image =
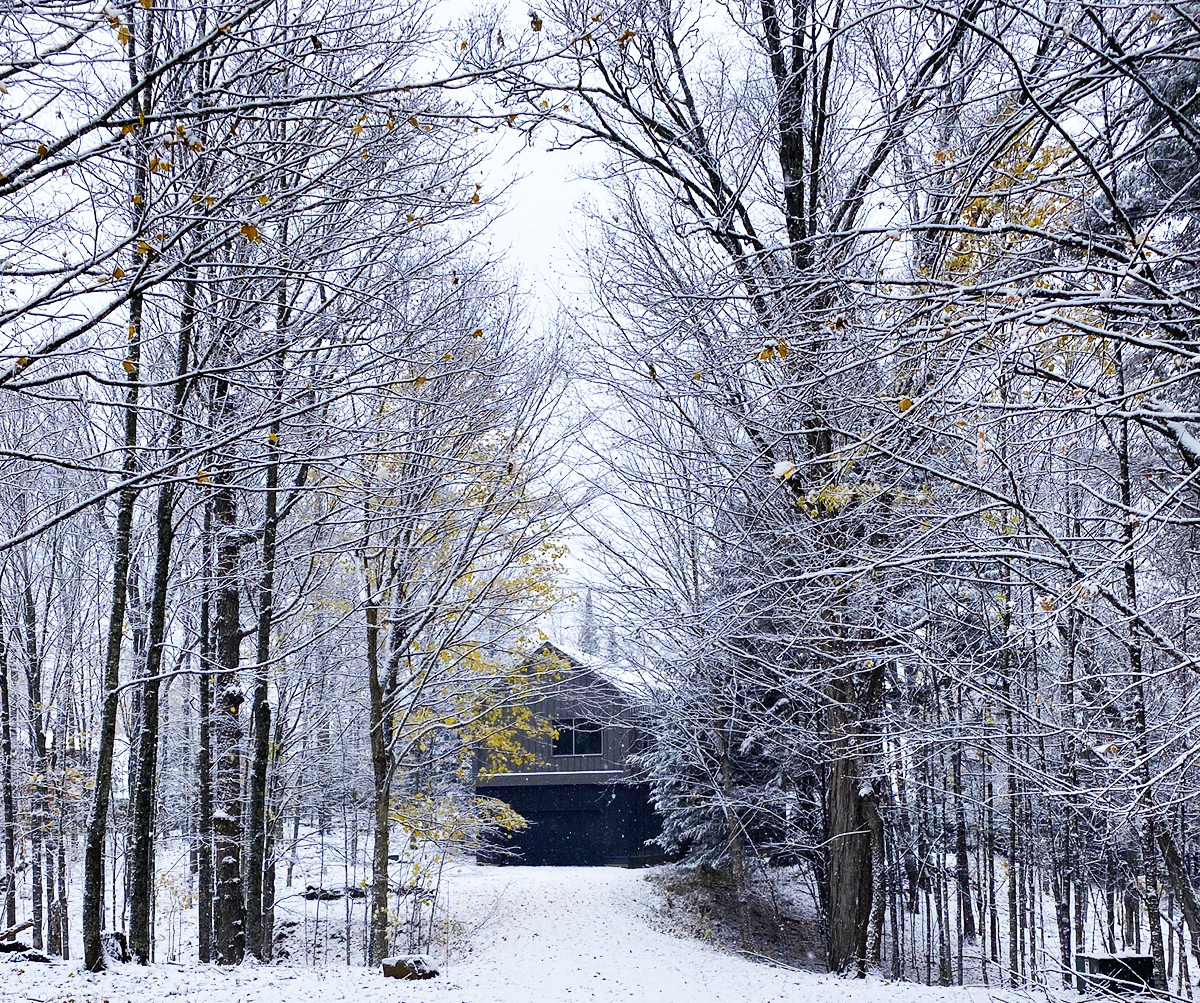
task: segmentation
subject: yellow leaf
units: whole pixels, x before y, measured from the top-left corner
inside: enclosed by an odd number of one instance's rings
[[[549,108],[549,104],[548,100],[543,100],[541,104],[541,107],[547,109]]]
[[[153,7],[153,0],[140,0],[141,5],[148,10]]]
[[[692,379],[696,381],[702,381],[703,377],[701,372],[696,372],[692,374]]]
[[[121,25],[118,31],[118,39],[120,44],[126,45],[131,41],[132,35],[130,30],[127,26]]]
[[[357,135],[363,133],[363,126],[361,121],[354,124],[353,128],[353,132]]]
[[[483,332],[482,329],[477,329],[472,332],[471,337],[474,338],[479,338],[483,336]]]
[[[135,373],[137,368],[131,359],[127,358],[123,360],[122,365],[126,373],[131,374]]]
[[[460,46],[461,51],[467,51],[468,47],[468,42],[463,41]]]
[[[197,482],[201,484],[209,483],[209,478],[205,471],[202,470],[197,472]]]
[[[905,412],[913,406],[913,401],[906,396],[900,399],[898,403],[898,408],[901,413]]]
[[[200,203],[202,196],[195,193],[191,195],[191,201],[194,203]]]
[[[623,46],[636,36],[636,32],[628,29],[618,38],[618,44]]]
[[[131,200],[134,204],[139,205],[143,204],[143,197],[140,195],[134,194]]]
[[[416,377],[413,382],[415,387],[419,387],[423,385],[427,382],[427,378],[422,375]]]
[[[414,127],[419,127],[419,122],[415,115],[408,118],[408,123]]]
[[[472,194],[472,203],[480,203],[480,197],[478,193]]]
[[[135,253],[139,255],[144,255],[150,252],[151,248],[149,244],[144,240],[139,240],[135,249]]]
[[[43,144],[39,144],[37,148],[38,157],[43,158],[47,156],[49,152],[47,147]]]
[[[270,432],[268,438],[269,443],[274,444],[277,442],[277,434],[273,432]]]
[[[134,133],[134,128],[131,124],[127,124],[122,127],[121,131],[122,135],[128,135]]]
[[[395,127],[395,123],[393,119],[389,118],[387,121],[386,125],[389,131],[394,130]]]
[[[112,274],[112,278],[118,279],[122,278],[126,274],[122,268],[118,266],[114,270]]]
[[[774,357],[775,353],[775,346],[771,345],[767,345],[758,355],[758,360],[768,360]]]
[[[266,194],[262,194],[258,196],[257,200],[259,204],[264,206],[269,202],[269,198]]]
[[[199,152],[203,147],[202,141],[196,140],[189,145],[189,149],[193,152]]]
[[[257,227],[251,223],[245,223],[240,228],[240,233],[245,236],[248,242],[259,242],[261,238]]]
[[[415,221],[415,216],[412,214],[408,214],[406,218],[407,222],[411,223]]]
[[[205,204],[210,207],[215,205],[216,199],[214,196],[209,196],[205,198]]]

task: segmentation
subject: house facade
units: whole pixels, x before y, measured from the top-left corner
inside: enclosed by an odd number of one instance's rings
[[[651,805],[649,784],[634,782],[628,759],[644,739],[637,700],[613,681],[556,646],[545,643],[536,657],[546,660],[562,678],[532,708],[535,714],[553,723],[557,734],[527,741],[527,748],[536,761],[522,772],[491,775],[480,779],[476,793],[507,802],[530,824],[505,842],[503,851],[480,853],[480,862],[508,862],[535,865],[583,865],[642,866],[663,860],[661,851],[645,844],[660,833],[660,823]]]

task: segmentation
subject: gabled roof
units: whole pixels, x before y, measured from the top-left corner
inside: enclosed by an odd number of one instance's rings
[[[566,662],[573,671],[593,678],[598,686],[611,689],[632,704],[645,703],[649,689],[641,671],[631,663],[625,663],[587,655],[546,640],[537,650],[538,654],[547,653]]]

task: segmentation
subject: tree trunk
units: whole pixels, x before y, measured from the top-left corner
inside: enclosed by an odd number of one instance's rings
[[[85,853],[82,927],[85,965],[90,971],[98,971],[105,967],[101,941],[104,888],[104,847],[110,800],[118,708],[122,635],[124,630],[133,517],[138,490],[131,482],[137,466],[137,447],[140,346],[141,296],[137,295],[130,301],[130,334],[125,405],[124,454],[122,473],[125,485],[119,493],[114,553],[112,601],[109,617],[103,680],[104,697],[100,722],[94,798],[88,820]]]
[[[0,632],[0,754],[3,789],[3,802],[5,822],[4,835],[5,884],[3,911],[5,929],[11,929],[17,926],[15,853],[17,840],[16,827],[16,813],[12,771],[11,703],[9,687],[7,638]]]
[[[269,427],[265,501],[259,592],[255,678],[250,717],[253,737],[248,796],[248,846],[246,876],[246,932],[248,950],[261,961],[268,959],[273,930],[264,924],[265,864],[268,837],[267,814],[268,775],[271,745],[271,710],[268,691],[274,606],[274,578],[278,521],[279,452],[277,443],[281,422],[276,418]],[[278,398],[283,379],[282,355],[277,360],[276,394]],[[283,308],[281,303],[277,325],[282,322]]]
[[[216,798],[220,807],[214,814],[215,853],[217,858],[215,927],[216,959],[219,964],[240,964],[246,950],[245,907],[241,869],[242,840],[244,835],[241,790],[242,772],[242,729],[239,717],[243,696],[238,678],[241,636],[240,619],[239,550],[236,501],[232,485],[232,462],[219,474],[219,485],[213,500],[214,523],[217,536],[215,643],[219,675],[214,733],[218,753],[216,759]],[[222,380],[223,389],[217,393],[220,400],[227,394],[227,385]]]
[[[385,707],[384,683],[380,675],[378,609],[374,602],[374,596],[369,596],[366,611],[366,653],[370,695],[370,735],[374,781],[375,804],[370,951],[370,965],[377,965],[386,955],[388,947],[388,867],[390,820],[390,755],[388,745],[389,731]],[[368,577],[368,590],[373,587]]]
[[[853,717],[854,698],[852,682],[841,678],[831,685],[831,705],[827,713],[827,733],[830,738],[830,763],[828,769],[826,815],[827,821],[828,869],[827,884],[829,900],[828,929],[828,969],[841,975],[851,972],[857,977],[865,975],[867,948],[873,896],[872,845],[870,830],[860,791],[859,761],[852,746],[856,723]]]
[[[128,945],[134,961],[148,965],[152,959],[152,912],[154,892],[154,839],[160,694],[167,614],[171,554],[174,540],[174,514],[176,483],[168,478],[159,488],[156,510],[156,553],[148,633],[145,655],[145,676],[141,692],[141,729],[137,737],[136,774],[131,790],[132,846],[128,875],[130,915],[128,934]],[[171,426],[167,436],[169,473],[173,471],[182,443],[182,409],[187,390],[185,377],[190,367],[189,356],[193,333],[196,287],[195,271],[189,271],[184,289]]]
[[[200,609],[200,628],[199,651],[200,670],[198,683],[199,717],[197,760],[197,830],[198,906],[198,959],[204,963],[211,962],[214,942],[213,929],[214,901],[212,769],[212,666],[213,660],[209,592],[205,586]],[[206,507],[203,546],[203,582],[211,581],[211,507]]]
[[[1185,866],[1170,830],[1165,825],[1158,833],[1158,845],[1167,873],[1167,878],[1175,895],[1179,900],[1182,914],[1188,928],[1192,955],[1200,964],[1200,905],[1194,887],[1185,870]]]

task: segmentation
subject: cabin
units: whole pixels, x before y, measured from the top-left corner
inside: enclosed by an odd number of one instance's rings
[[[479,780],[476,793],[506,802],[528,821],[529,826],[503,842],[503,849],[481,851],[476,858],[481,863],[517,863],[531,865],[643,867],[664,860],[661,849],[645,845],[661,831],[660,822],[651,805],[649,784],[636,782],[628,758],[646,741],[639,723],[644,717],[640,700],[617,681],[553,644],[545,644],[534,657],[551,664],[559,679],[532,708],[536,715],[554,723],[555,735],[526,741],[526,749],[536,757],[535,764],[518,773],[493,774]]]

